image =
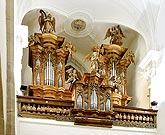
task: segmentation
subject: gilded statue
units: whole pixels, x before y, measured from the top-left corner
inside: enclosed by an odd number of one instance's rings
[[[122,77],[118,76],[112,76],[109,80],[113,82],[114,88],[117,89],[117,92],[121,92],[122,90],[123,82],[124,84]]]
[[[100,47],[93,47],[92,50],[93,50],[92,54],[88,54],[85,59],[90,60],[91,64],[90,66],[91,72],[98,72],[99,68],[99,63],[100,51]]]
[[[65,50],[69,51],[69,54],[72,58],[72,52],[75,52],[76,50],[75,44],[74,46],[71,42],[65,42],[62,44],[62,48]]]
[[[44,33],[54,33],[55,31],[55,18],[51,16],[53,15],[49,14],[48,15],[42,10],[38,11],[40,12],[40,16],[39,16],[38,20],[40,27],[41,32]]]
[[[120,46],[122,45],[122,38],[124,37],[125,39],[125,37],[121,29],[120,25],[116,25],[118,26],[113,26],[113,27],[108,29],[105,36],[104,40],[110,37],[110,44],[116,44]]]
[[[133,52],[132,51],[128,51],[127,55],[127,59],[130,63],[134,63],[135,65],[135,59],[134,61],[135,57],[135,56]]]

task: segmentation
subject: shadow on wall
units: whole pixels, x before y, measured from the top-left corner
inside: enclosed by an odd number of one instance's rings
[[[157,123],[157,131],[158,135],[165,135],[165,125],[164,127],[165,123],[165,115],[164,117],[165,113],[165,101],[164,101],[158,106],[158,110]]]

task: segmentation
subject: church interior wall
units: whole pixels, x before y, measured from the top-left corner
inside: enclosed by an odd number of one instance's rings
[[[127,83],[128,91],[133,98],[129,105],[129,106],[133,106],[145,108],[149,108],[149,97],[147,97],[149,91],[148,90],[148,80],[145,78],[144,73],[138,66],[140,62],[141,62],[145,55],[147,51],[145,42],[143,37],[139,34],[137,34],[137,35],[130,44],[129,49],[135,52],[135,64],[133,64],[128,68],[127,75],[127,79],[128,77]]]

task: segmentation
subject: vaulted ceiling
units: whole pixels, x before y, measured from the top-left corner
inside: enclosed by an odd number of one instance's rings
[[[42,9],[47,12],[52,14],[56,19],[56,32],[58,35],[65,36],[66,40],[73,43],[77,46],[77,50],[81,50],[81,54],[86,54],[93,45],[99,45],[104,42],[103,39],[108,28],[113,25],[120,24],[123,31],[126,37],[123,44],[129,47],[134,39],[138,34],[144,38],[146,45],[147,49],[149,49],[153,40],[153,25],[156,21],[155,17],[158,12],[159,7],[154,6],[160,1],[155,2],[154,0],[143,0],[139,2],[138,0],[124,0],[126,1],[118,0],[119,1],[113,0],[101,0],[103,1],[97,0],[93,1],[71,0],[68,1],[64,0],[41,0],[43,1],[38,0],[32,1],[34,0],[17,0],[17,12],[16,23],[21,24],[19,23],[29,26],[29,35],[35,32],[39,32],[39,26],[37,21],[39,14],[39,10]],[[76,32],[71,27],[71,23],[77,19],[84,20],[86,24],[86,28],[82,31]]]
[[[129,0],[121,1],[123,0],[118,1],[114,0],[101,0],[103,1],[98,0],[92,1],[72,0],[68,1],[64,0],[41,0],[43,1],[38,0],[32,1],[34,0],[17,0],[17,12],[15,22],[18,24],[28,25],[29,35],[33,34],[35,32],[39,32],[39,23],[38,25],[39,10],[42,9],[46,12],[52,14],[56,19],[56,34],[65,37],[66,41],[71,42],[76,46],[77,50],[74,55],[74,59],[78,60],[82,65],[84,57],[90,52],[92,47],[98,45],[98,46],[104,43],[108,43],[110,39],[103,40],[105,36],[107,29],[115,25],[120,25],[126,38],[123,39],[123,47],[133,48],[133,50],[137,55],[141,55],[141,53],[135,51],[140,47],[143,52],[141,58],[144,57],[145,53],[152,47],[154,39],[153,29],[153,25],[156,21],[155,14],[158,14],[158,7],[155,6],[157,3],[152,0],[143,0],[140,2],[137,0]],[[72,22],[80,18],[85,23],[85,27],[83,30],[79,31],[74,30],[71,26]],[[142,47],[139,45],[133,45],[135,40],[138,36],[142,37],[144,43]]]

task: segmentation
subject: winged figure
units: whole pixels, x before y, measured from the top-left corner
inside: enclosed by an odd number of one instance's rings
[[[108,29],[105,36],[104,40],[110,37],[110,44],[116,44],[121,46],[122,45],[122,41],[121,41],[123,37],[125,37],[121,29],[120,25],[116,25],[118,26],[113,26],[112,28],[108,28]]]
[[[55,27],[56,21],[54,16],[53,18],[51,14],[48,14],[48,15],[42,10],[39,11],[41,15],[39,16],[38,20],[41,32],[44,33],[51,33],[55,32]]]
[[[38,21],[40,28],[40,29],[43,34],[44,25],[44,21],[46,17],[46,13],[42,10],[39,11],[41,15],[39,16]]]
[[[52,22],[53,31],[56,32],[55,27],[56,22],[55,17],[53,17]]]
[[[109,27],[104,38],[104,40],[110,37],[111,35],[110,29]]]
[[[118,34],[120,34],[122,38],[123,36],[125,39],[125,36],[122,31],[120,25],[117,26],[118,32]]]

